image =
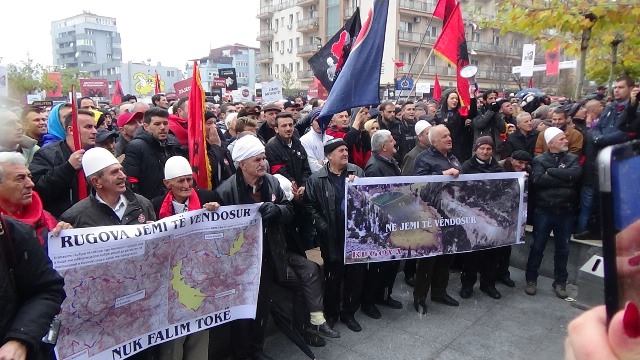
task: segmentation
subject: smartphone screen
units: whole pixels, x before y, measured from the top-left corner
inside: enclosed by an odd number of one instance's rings
[[[640,236],[626,236],[630,233],[626,229],[640,219],[640,141],[634,141],[624,144],[617,145],[603,149],[598,157],[598,167],[600,182],[601,214],[603,233],[603,252],[605,269],[605,301],[609,318],[625,305],[627,301],[640,302]],[[622,231],[626,231],[621,236],[617,235]]]

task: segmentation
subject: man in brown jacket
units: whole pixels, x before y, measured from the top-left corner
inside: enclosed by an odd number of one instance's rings
[[[553,111],[552,118],[552,126],[559,128],[564,131],[566,137],[569,143],[569,152],[574,154],[580,157],[583,150],[583,136],[581,132],[577,130],[571,125],[570,126],[568,116],[565,110],[561,108],[557,108]],[[538,136],[535,148],[535,155],[539,155],[548,150],[544,137],[543,132],[540,132],[539,136]]]

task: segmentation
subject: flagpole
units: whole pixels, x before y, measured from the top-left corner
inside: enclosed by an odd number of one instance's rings
[[[431,24],[434,17],[432,13],[432,15],[427,24],[426,29],[422,37],[417,53],[419,53],[423,46],[428,32],[430,28],[430,24]],[[405,76],[410,75],[412,69],[414,64],[417,59],[417,55],[411,63],[409,68],[405,74]]]
[[[424,69],[432,55],[434,50],[432,45],[432,47],[420,71],[415,79],[414,79],[412,87],[405,99],[405,101],[408,100],[411,94],[415,88],[418,81],[424,70]]]

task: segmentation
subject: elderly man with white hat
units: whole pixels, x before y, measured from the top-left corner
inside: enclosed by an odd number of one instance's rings
[[[288,270],[289,251],[284,224],[291,222],[293,218],[293,206],[286,198],[277,178],[267,173],[267,165],[264,146],[258,138],[252,135],[246,135],[237,140],[232,152],[232,158],[237,168],[237,172],[215,189],[220,205],[230,205],[262,203],[259,210],[262,215],[264,232],[262,269],[258,302],[255,320],[237,320],[231,323],[231,335],[234,340],[232,346],[233,358],[251,358],[270,359],[263,352],[264,335],[271,291],[274,283],[290,281],[291,274]]]
[[[96,147],[86,151],[82,158],[82,168],[87,179],[93,189],[91,195],[75,204],[61,215],[60,219],[71,224],[76,228],[117,225],[143,224],[156,219],[151,202],[142,196],[134,193],[126,188],[126,177],[119,162],[112,153],[105,149]]]
[[[569,142],[564,131],[556,127],[549,127],[544,132],[544,139],[548,150],[534,158],[532,165],[532,183],[536,190],[534,197],[535,202],[533,240],[528,259],[526,271],[526,279],[527,283],[525,291],[528,295],[535,295],[538,273],[545,247],[551,231],[553,231],[555,248],[554,261],[554,278],[553,289],[559,298],[566,298],[567,264],[569,252],[569,241],[573,228],[578,200],[577,186],[581,178],[582,170],[579,164],[578,156],[569,152]]]

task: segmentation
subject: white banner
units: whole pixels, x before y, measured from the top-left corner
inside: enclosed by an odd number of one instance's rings
[[[266,104],[278,101],[283,99],[282,84],[279,80],[275,80],[270,82],[261,82],[262,94],[262,104]]]
[[[430,93],[430,91],[431,83],[427,82],[417,82],[415,88],[416,93],[419,94],[426,94]]]
[[[535,54],[536,44],[524,44],[523,47],[522,61],[521,66],[521,70],[520,75],[525,77],[529,77],[533,76],[533,71],[535,58]]]
[[[54,266],[65,279],[67,298],[63,303],[60,318],[62,323],[56,348],[57,359],[124,359],[149,347],[237,319],[255,318],[261,269],[262,247],[262,226],[257,204],[221,207],[217,212],[198,210],[173,216],[146,225],[113,226],[66,230],[57,237],[50,237],[48,245],[49,254]]]

